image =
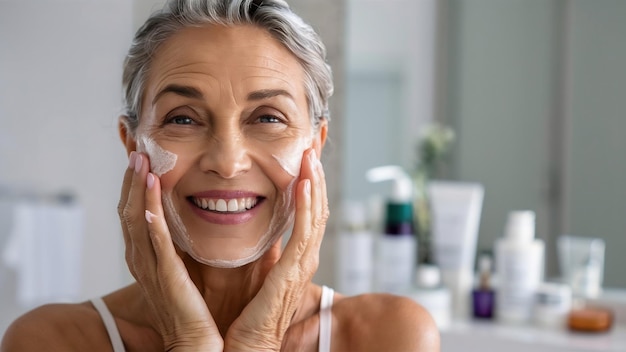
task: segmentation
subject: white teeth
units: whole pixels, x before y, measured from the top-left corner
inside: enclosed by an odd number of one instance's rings
[[[249,209],[253,208],[257,203],[257,199],[253,197],[247,197],[245,198],[241,198],[225,200],[226,199],[219,199],[193,198],[193,202],[199,207],[206,210],[210,210],[220,212],[242,212]]]
[[[227,208],[227,204],[225,200],[221,199],[218,199],[216,203],[216,211],[224,212],[228,210]]]

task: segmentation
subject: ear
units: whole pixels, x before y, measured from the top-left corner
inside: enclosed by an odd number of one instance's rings
[[[120,115],[118,122],[118,130],[120,138],[122,142],[125,146],[128,156],[131,152],[136,150],[136,140],[133,133],[130,131],[129,124],[129,120],[128,122],[129,117],[125,115]]]
[[[321,153],[324,146],[327,138],[328,126],[328,120],[324,118],[320,122],[320,124],[318,128],[319,129],[315,136],[314,137],[313,141],[312,146],[315,150],[318,157],[322,155]]]

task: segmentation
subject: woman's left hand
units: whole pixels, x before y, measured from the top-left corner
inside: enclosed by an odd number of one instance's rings
[[[296,206],[293,232],[280,258],[268,274],[259,292],[233,323],[227,332],[224,343],[226,351],[279,351],[286,331],[289,327],[297,307],[301,304],[301,298],[318,267],[320,247],[329,213],[326,186],[323,169],[314,149],[304,152],[300,177],[296,191]]]

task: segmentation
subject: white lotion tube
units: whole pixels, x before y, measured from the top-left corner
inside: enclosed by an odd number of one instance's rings
[[[432,225],[431,234],[435,261],[441,270],[443,284],[449,288],[451,292],[453,316],[457,318],[468,318],[470,309],[470,297],[473,284],[473,272],[477,240],[484,196],[484,188],[482,184],[476,183],[433,180],[429,182],[428,189],[431,207]]]

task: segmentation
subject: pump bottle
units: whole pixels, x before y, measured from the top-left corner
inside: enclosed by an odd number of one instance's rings
[[[377,261],[375,279],[377,291],[398,294],[407,294],[412,287],[416,262],[417,244],[413,226],[412,196],[413,188],[412,182],[403,169],[397,166],[382,166],[368,171],[366,176],[370,182],[393,181],[393,193],[386,203],[385,226],[384,233],[378,237],[376,259]]]

